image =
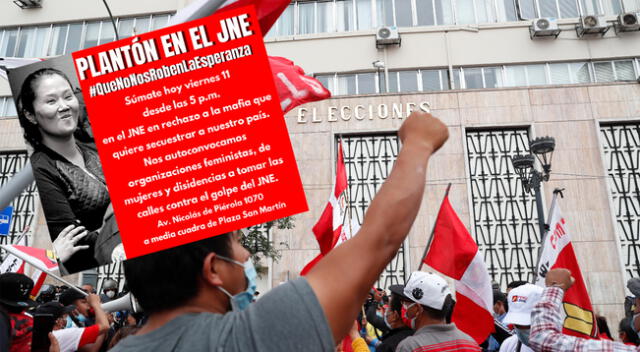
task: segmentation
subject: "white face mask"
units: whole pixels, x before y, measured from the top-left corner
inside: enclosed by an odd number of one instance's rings
[[[115,296],[115,292],[111,290],[110,290],[106,292],[106,296],[109,298],[113,298]]]

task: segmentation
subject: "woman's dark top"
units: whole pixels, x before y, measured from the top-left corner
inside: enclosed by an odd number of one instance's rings
[[[86,170],[81,169],[53,150],[43,145],[39,146],[30,157],[43,208],[52,241],[56,239],[59,233],[70,224],[81,225],[92,232],[76,245],[89,244],[91,248],[77,252],[64,265],[67,272],[72,273],[96,267],[98,263],[94,257],[94,244],[98,235],[97,230],[103,225],[103,218],[110,203],[110,200],[101,165],[95,145],[77,142],[78,147],[84,159]]]

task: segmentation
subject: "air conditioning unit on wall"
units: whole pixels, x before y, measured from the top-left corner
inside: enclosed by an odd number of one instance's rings
[[[617,21],[614,26],[616,33],[621,32],[629,32],[636,31],[640,30],[640,14],[632,12],[626,12],[628,13],[623,13],[619,15]]]
[[[561,31],[558,26],[557,20],[553,18],[538,18],[533,20],[529,28],[530,30],[530,35],[531,39],[536,38],[548,38],[550,37],[557,38]]]
[[[376,34],[376,47],[379,48],[384,46],[393,45],[401,45],[401,39],[397,27],[393,26],[385,26],[377,29]]]
[[[610,28],[605,20],[604,16],[588,15],[580,18],[580,23],[576,26],[576,30],[578,37],[582,37],[586,34],[600,34],[603,36]]]

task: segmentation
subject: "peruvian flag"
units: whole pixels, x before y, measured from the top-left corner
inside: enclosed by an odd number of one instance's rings
[[[357,221],[353,218],[345,226],[346,213],[348,205],[347,198],[347,193],[348,185],[342,147],[342,141],[338,145],[338,158],[336,168],[336,177],[333,189],[328,202],[320,218],[313,228],[313,232],[319,244],[321,253],[309,263],[305,267],[301,272],[301,275],[305,275],[318,261],[332,249],[350,238],[359,231],[360,226]]]
[[[570,232],[567,227],[565,219],[562,215],[556,197],[553,198],[549,218],[549,230],[545,238],[537,272],[536,284],[545,287],[545,277],[548,271],[554,268],[565,268],[570,270],[576,281],[566,293],[563,302],[563,309],[566,313],[562,333],[585,338],[597,338],[598,332],[596,321],[592,306],[571,241]]]
[[[458,328],[472,337],[476,342],[481,343],[494,331],[493,306],[493,296],[491,284],[491,280],[477,245],[451,206],[448,197],[448,192],[442,203],[434,228],[433,241],[423,262],[443,274],[455,280],[456,299],[457,301],[451,318]]]
[[[11,254],[10,255],[21,261],[20,266],[13,272],[24,273],[24,269],[25,263],[30,264],[34,267],[34,269],[31,274],[31,278],[34,282],[34,286],[31,292],[32,298],[36,297],[40,290],[49,271],[58,270],[58,263],[53,252],[54,251],[18,245],[2,245],[1,247]],[[5,272],[2,267],[0,267],[0,272]],[[6,260],[2,264],[3,267],[6,261]]]

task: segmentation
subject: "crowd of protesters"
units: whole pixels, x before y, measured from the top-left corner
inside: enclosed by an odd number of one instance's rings
[[[585,339],[563,334],[562,298],[574,281],[568,269],[553,269],[546,273],[545,288],[525,282],[511,282],[504,293],[494,286],[494,332],[480,344],[458,328],[451,319],[455,304],[453,291],[441,276],[421,271],[413,272],[405,284],[372,289],[373,285],[405,240],[422,202],[428,161],[448,138],[447,127],[427,113],[414,112],[404,122],[398,134],[403,145],[392,171],[371,203],[358,234],[328,253],[304,276],[282,284],[257,298],[256,275],[249,252],[241,245],[238,232],[228,233],[128,260],[123,263],[128,292],[120,292],[116,282],[104,282],[99,297],[90,284],[79,288],[44,285],[35,301],[29,296],[34,284],[26,275],[14,273],[0,274],[0,350],[5,351],[29,351],[37,343],[36,336],[47,338],[47,351],[227,351],[398,351],[402,352],[475,351],[525,352],[530,351],[640,351],[637,332],[640,322],[640,280],[632,279],[628,286],[637,299],[629,304],[636,310],[619,323],[619,341],[614,342],[605,323],[599,318],[601,339]],[[106,312],[109,302],[128,293],[135,296],[144,313],[126,311]],[[51,318],[49,326],[36,324],[43,317]]]
[[[0,277],[0,351],[21,352],[38,351],[67,352],[76,351],[97,352],[106,351],[115,345],[119,340],[136,331],[143,315],[126,310],[107,312],[103,309],[103,305],[125,294],[118,292],[117,283],[113,280],[106,280],[100,295],[97,295],[92,285],[84,285],[80,288],[73,288],[66,286],[43,285],[34,301],[30,295],[34,285],[33,280],[24,274],[16,273],[2,273]],[[45,341],[35,341],[35,336],[45,336]]]

